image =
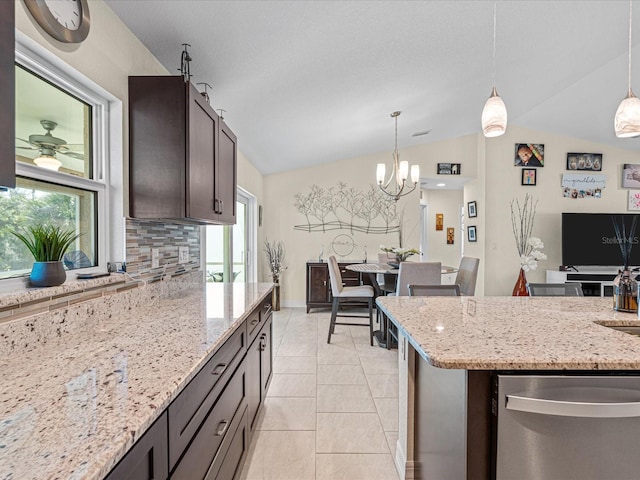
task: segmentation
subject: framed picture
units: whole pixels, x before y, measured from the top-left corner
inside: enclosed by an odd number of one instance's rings
[[[640,211],[640,190],[629,190],[628,195],[628,210],[631,211]]]
[[[443,214],[441,213],[436,213],[436,231],[440,231],[443,230]]]
[[[640,188],[640,164],[623,164],[622,188]]]
[[[567,153],[567,163],[566,170],[577,170],[600,171],[602,170],[603,155],[599,153]]]
[[[468,202],[468,217],[471,218],[477,217],[476,201],[470,201],[472,202]]]
[[[447,230],[447,244],[451,245],[454,244],[454,228],[452,227],[448,227]]]
[[[515,145],[515,150],[514,165],[522,167],[544,167],[544,144],[523,143],[519,143]]]
[[[469,226],[467,229],[468,237],[468,241],[471,242],[475,242],[477,241],[477,237],[476,226]]]
[[[521,175],[521,185],[526,186],[536,186],[536,179],[537,169],[533,168],[523,168]]]
[[[457,163],[437,163],[437,175],[460,175],[461,171],[461,164]]]

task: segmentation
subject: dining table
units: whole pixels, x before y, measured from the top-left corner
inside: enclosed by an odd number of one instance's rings
[[[394,275],[397,282],[397,276],[399,272],[399,266],[386,263],[358,263],[347,265],[345,268],[351,271],[368,274],[371,285],[374,289],[376,297],[392,293],[388,290],[386,290],[378,283],[377,274],[388,275]],[[386,318],[383,314],[380,323],[380,329],[373,332],[375,338],[380,347],[386,348],[389,341],[387,333],[386,322]],[[441,270],[442,275],[457,273],[458,269],[450,266],[442,265]]]

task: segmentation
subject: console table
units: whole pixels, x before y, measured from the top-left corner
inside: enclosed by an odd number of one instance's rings
[[[311,308],[331,308],[333,298],[331,294],[329,272],[327,262],[323,262],[311,261],[306,263],[306,310],[308,314]],[[363,280],[363,274],[346,269],[346,265],[363,262],[360,260],[341,260],[338,262],[344,286],[356,286],[361,284]],[[369,277],[365,273],[364,277]]]
[[[566,271],[546,270],[546,283],[555,283],[578,282],[582,285],[583,292],[585,296],[613,296],[613,281],[618,274],[618,269],[615,267],[608,267],[599,269],[595,268],[582,267],[578,272],[574,271]]]

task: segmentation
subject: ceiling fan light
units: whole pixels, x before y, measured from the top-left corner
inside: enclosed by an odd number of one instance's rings
[[[615,133],[618,138],[628,138],[635,137],[640,135],[640,99],[634,95],[630,89],[626,98],[624,98],[619,105],[615,115],[614,122]]]
[[[484,137],[496,137],[504,134],[507,126],[507,113],[506,106],[498,93],[494,85],[491,95],[487,100],[483,109],[481,120]]]
[[[61,167],[62,163],[54,157],[49,155],[41,155],[34,160],[34,164],[42,168],[45,168],[51,170],[57,171]]]

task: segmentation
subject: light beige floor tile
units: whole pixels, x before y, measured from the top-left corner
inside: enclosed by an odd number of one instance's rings
[[[297,343],[282,343],[279,348],[277,352],[277,356],[310,356],[315,357],[317,354],[317,343]]]
[[[316,480],[397,480],[398,477],[390,454],[318,454],[316,457]]]
[[[317,425],[316,448],[317,453],[389,453],[387,442],[377,414],[371,413],[317,413]]]
[[[314,343],[318,341],[318,337],[317,332],[311,332],[299,331],[299,332],[287,330],[287,332],[282,336],[281,344],[290,343]]]
[[[398,374],[391,374],[389,375],[367,375],[366,378],[372,394],[372,398],[397,398],[399,395],[399,389]]]
[[[317,390],[317,412],[377,412],[367,385],[318,385]]]
[[[365,375],[379,375],[398,374],[398,361],[394,358],[382,358],[366,357],[360,358],[359,356]]]
[[[399,436],[398,432],[389,432],[385,431],[385,435],[387,439],[388,446],[391,453],[392,459],[396,459],[395,458],[397,443]]]
[[[293,431],[261,431],[254,437],[252,448],[247,459],[241,476],[241,480],[315,480],[316,476],[315,467],[315,432]]]
[[[398,360],[398,350],[394,349],[388,350],[379,346],[374,341],[374,346],[370,346],[369,342],[365,343],[360,342],[356,344],[356,348],[358,355],[362,358],[368,358],[370,357],[382,359],[395,359],[396,363]]]
[[[328,344],[318,343],[318,365],[333,365],[337,364],[348,365],[359,365],[360,361],[353,345],[335,344]]]
[[[274,358],[273,371],[274,374],[297,373],[298,374],[315,374],[317,369],[317,359],[314,357],[291,357],[285,356],[283,357],[277,356]]]
[[[268,397],[316,397],[316,374],[273,374],[267,394]]]
[[[366,385],[367,383],[361,365],[317,365],[317,381],[318,385]]]
[[[316,398],[295,398],[267,397],[257,420],[257,430],[316,430]]]
[[[398,431],[398,415],[399,413],[398,398],[376,398],[373,399],[384,430],[387,431]]]

